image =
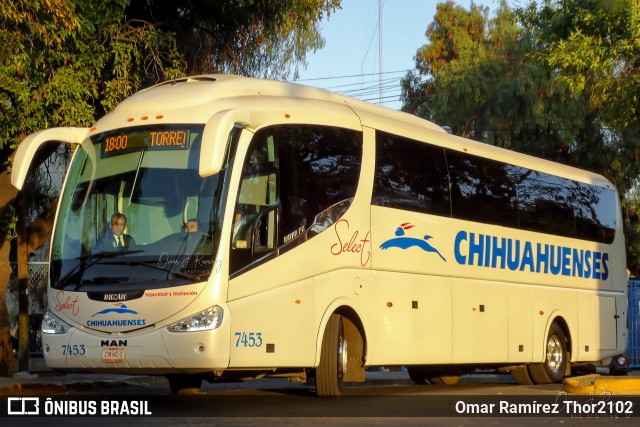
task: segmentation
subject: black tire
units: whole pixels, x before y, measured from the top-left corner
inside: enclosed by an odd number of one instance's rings
[[[424,368],[420,366],[408,366],[407,369],[408,374],[413,383],[417,385],[426,385],[430,384],[427,378],[427,374]]]
[[[567,342],[566,337],[562,329],[555,321],[550,328],[546,342],[545,358],[544,362],[537,364],[532,364],[528,366],[529,375],[535,384],[547,384],[561,381],[564,378],[568,363],[568,359]]]
[[[342,395],[343,389],[343,381],[347,366],[347,344],[344,334],[344,329],[341,316],[337,314],[332,314],[327,325],[323,336],[319,366],[316,368],[316,392],[318,397],[327,398],[336,398]]]
[[[169,383],[170,388],[173,394],[196,394],[200,392],[202,381],[202,376],[198,375],[167,375],[166,377]]]
[[[533,385],[534,383],[530,376],[526,365],[523,365],[511,370],[511,374],[515,382],[520,385]]]

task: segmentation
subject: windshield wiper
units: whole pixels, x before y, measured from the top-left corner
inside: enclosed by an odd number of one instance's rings
[[[189,281],[196,282],[201,280],[202,275],[192,276],[185,274],[157,265],[157,261],[151,261],[129,260],[124,260],[118,263],[121,264],[133,266],[138,266],[140,265],[165,272],[173,275],[177,277],[189,280]]]
[[[60,289],[80,270],[85,270],[85,271],[104,258],[110,258],[137,253],[144,252],[144,250],[126,250],[122,251],[112,252],[103,251],[85,255],[75,258],[79,263],[60,279],[57,282],[55,287]],[[76,291],[81,287],[80,281],[73,289],[72,291]]]

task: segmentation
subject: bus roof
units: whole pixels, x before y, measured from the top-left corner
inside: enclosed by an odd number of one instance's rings
[[[199,75],[164,82],[136,93],[117,106],[113,113],[125,112],[129,114],[133,111],[149,111],[185,109],[198,109],[207,104],[220,104],[234,100],[234,106],[243,99],[251,103],[252,98],[261,97],[300,99],[320,101],[348,106],[359,116],[363,116],[367,113],[386,116],[393,120],[411,123],[419,127],[445,133],[444,129],[437,125],[416,116],[376,105],[314,87],[306,86],[294,83],[229,75]],[[211,116],[212,110],[202,110],[206,116]],[[189,114],[193,117],[194,111]]]
[[[205,123],[216,112],[232,108],[250,109],[258,105],[268,105],[276,109],[280,107],[289,108],[294,104],[304,108],[314,109],[314,103],[326,109],[328,105],[347,107],[360,122],[362,126],[370,127],[465,152],[561,176],[566,178],[612,188],[614,187],[606,178],[594,173],[483,143],[448,134],[442,127],[419,117],[320,89],[294,83],[229,75],[217,75],[192,76],[164,82],[140,91],[121,102],[111,113],[99,120],[96,126],[98,131],[128,126],[145,125],[145,117],[165,116],[165,121],[188,123]]]

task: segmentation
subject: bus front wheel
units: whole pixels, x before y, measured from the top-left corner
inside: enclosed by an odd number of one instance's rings
[[[546,343],[545,359],[543,363],[528,365],[529,375],[535,384],[546,384],[561,381],[564,377],[568,362],[567,339],[562,329],[555,321],[550,328]]]
[[[319,397],[328,398],[335,398],[342,395],[344,374],[346,374],[348,357],[347,348],[347,342],[344,335],[344,327],[341,316],[337,314],[332,314],[327,325],[323,336],[319,366],[316,368],[316,392]]]

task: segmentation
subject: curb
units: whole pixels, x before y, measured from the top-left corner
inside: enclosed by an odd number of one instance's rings
[[[565,379],[563,383],[564,392],[579,394],[588,394],[592,393],[596,394],[603,393],[640,394],[640,375],[634,375],[623,377],[603,377],[598,374],[594,374],[578,377]]]

